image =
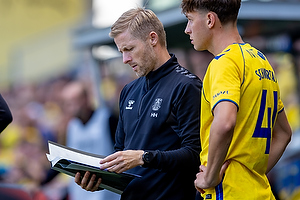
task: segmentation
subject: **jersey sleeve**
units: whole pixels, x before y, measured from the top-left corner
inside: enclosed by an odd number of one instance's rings
[[[237,64],[231,59],[225,55],[217,59],[216,59],[211,63],[210,81],[211,89],[210,93],[211,105],[211,111],[218,103],[222,101],[229,101],[233,103],[238,107],[240,102],[240,88],[242,81],[241,71]]]

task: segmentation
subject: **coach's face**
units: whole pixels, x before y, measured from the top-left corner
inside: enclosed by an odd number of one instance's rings
[[[148,40],[144,40],[134,37],[128,30],[118,35],[114,38],[114,41],[119,50],[122,54],[123,58],[123,63],[126,64],[130,65],[137,75],[139,77],[146,76],[149,72],[154,70],[155,66],[155,59],[156,61],[155,53],[153,48],[150,44]]]

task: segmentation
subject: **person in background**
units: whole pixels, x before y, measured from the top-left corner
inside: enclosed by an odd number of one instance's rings
[[[199,51],[207,50],[215,56],[208,66],[203,82],[203,88],[201,98],[201,126],[200,135],[202,150],[200,155],[201,163],[200,170],[195,181],[195,186],[205,199],[221,199],[225,200],[238,199],[274,199],[268,179],[266,175],[273,167],[281,157],[286,147],[290,141],[292,132],[285,113],[283,104],[281,100],[279,86],[274,71],[263,53],[242,40],[237,28],[237,17],[242,0],[182,0],[181,8],[188,20],[185,33],[189,35],[194,48]]]
[[[0,93],[0,133],[11,123],[13,119],[12,114],[6,102]]]
[[[110,132],[109,119],[111,115],[110,111],[104,107],[100,107],[95,109],[92,103],[91,95],[89,94],[88,87],[84,82],[78,81],[72,81],[66,85],[62,90],[63,111],[71,117],[67,127],[66,138],[66,143],[69,147],[84,151],[91,153],[107,156],[113,152],[113,139]],[[112,200],[121,198],[118,195],[109,191],[105,191],[97,193],[88,192],[78,187],[75,182],[72,181],[69,186],[68,195],[70,200],[80,200],[84,199],[93,200]]]
[[[107,169],[112,172],[121,173],[125,171],[142,176],[131,181],[122,194],[120,199],[133,200],[141,199],[146,200],[170,199],[175,200],[194,200],[196,193],[193,183],[199,164],[200,141],[199,137],[200,111],[200,98],[202,83],[198,77],[179,65],[175,56],[169,53],[166,47],[166,36],[163,25],[151,10],[139,8],[126,11],[112,26],[110,34],[123,57],[123,62],[131,67],[139,78],[126,85],[121,92],[119,104],[120,112],[116,136],[115,153],[104,158],[99,165],[101,169]],[[95,178],[94,174],[88,182],[91,175],[88,171],[82,179],[78,172],[74,181],[84,189],[90,191],[97,191],[102,179],[97,179],[97,184],[94,183]]]

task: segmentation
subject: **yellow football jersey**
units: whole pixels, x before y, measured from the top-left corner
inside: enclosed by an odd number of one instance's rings
[[[266,172],[273,129],[278,113],[284,109],[283,104],[280,98],[279,87],[273,70],[265,56],[259,51],[248,44],[232,44],[212,60],[204,77],[201,104],[201,128],[200,135],[202,150],[200,154],[201,162],[205,166],[207,163],[210,129],[213,118],[213,109],[220,101],[229,101],[235,104],[238,108],[236,125],[234,131],[232,141],[228,151],[226,160],[230,159],[231,162],[221,183],[216,188],[208,189],[204,195],[204,199],[225,200],[245,200],[262,199],[264,200],[275,199],[271,191],[270,185],[265,173]]]

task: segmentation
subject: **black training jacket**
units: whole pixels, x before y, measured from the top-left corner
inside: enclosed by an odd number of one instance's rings
[[[157,200],[161,199],[166,200],[189,200],[195,199],[196,191],[194,185],[196,174],[199,170],[200,158],[199,160],[200,144],[199,134],[200,128],[200,98],[202,83],[200,79],[178,64],[177,59],[174,55],[163,65],[158,69],[149,73],[146,77],[139,78],[126,85],[123,89],[120,96],[120,112],[118,125],[116,133],[115,151],[130,150],[143,150],[152,151],[155,155],[153,160],[147,168],[139,166],[127,171],[128,172],[143,176],[134,180],[128,186],[122,194],[121,199],[128,200]]]

